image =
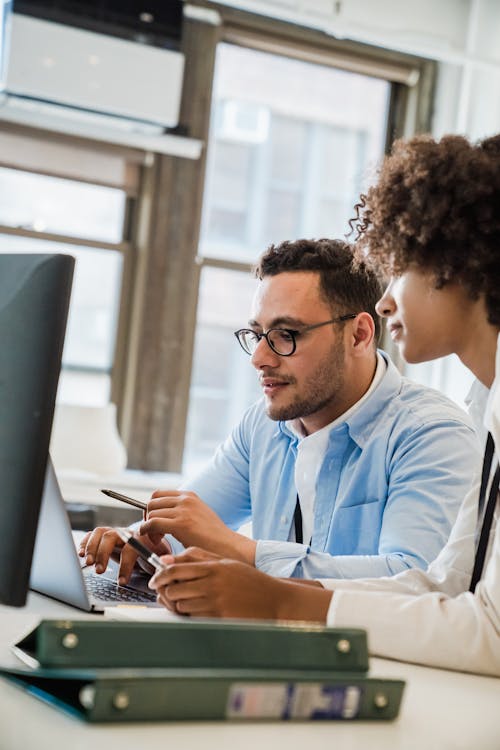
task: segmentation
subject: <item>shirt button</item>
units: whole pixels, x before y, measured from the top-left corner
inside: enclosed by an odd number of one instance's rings
[[[280,518],[282,524],[286,524],[288,519],[286,515],[281,516],[281,520]]]

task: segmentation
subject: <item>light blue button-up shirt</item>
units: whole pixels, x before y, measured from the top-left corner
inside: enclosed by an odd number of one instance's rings
[[[350,578],[388,576],[414,566],[426,568],[444,546],[475,469],[480,461],[478,441],[467,415],[442,394],[403,378],[385,354],[381,352],[387,361],[387,369],[380,383],[352,416],[332,429],[317,480],[311,545],[288,542],[297,495],[294,478],[298,439],[282,422],[274,422],[267,417],[262,399],[249,409],[205,469],[183,486],[199,495],[229,527],[236,529],[251,520],[253,536],[257,540],[256,567],[275,576],[317,578]]]

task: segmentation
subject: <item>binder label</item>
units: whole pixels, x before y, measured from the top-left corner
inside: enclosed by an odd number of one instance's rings
[[[359,712],[361,697],[361,688],[353,685],[332,685],[317,683],[234,683],[230,689],[226,709],[226,718],[231,719],[332,719],[355,719]]]

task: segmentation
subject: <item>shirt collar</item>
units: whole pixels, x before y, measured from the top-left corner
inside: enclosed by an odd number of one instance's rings
[[[364,444],[367,437],[371,434],[373,421],[377,419],[381,410],[385,407],[387,402],[401,390],[402,377],[399,372],[386,353],[381,350],[377,350],[377,366],[375,374],[369,389],[347,412],[322,429],[330,431],[331,435],[339,429],[346,425],[351,437],[361,448]],[[303,438],[292,426],[290,422],[279,421],[275,435],[284,434],[290,438],[296,443]]]
[[[391,402],[393,398],[399,394],[402,385],[403,379],[396,367],[385,352],[379,350],[379,353],[386,363],[386,370],[381,380],[371,393],[364,403],[362,409],[357,411],[345,421],[351,437],[361,449],[373,432],[373,423],[379,419],[381,413]]]

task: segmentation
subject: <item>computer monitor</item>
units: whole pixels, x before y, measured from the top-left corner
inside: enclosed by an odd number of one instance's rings
[[[2,532],[0,542],[0,603],[19,607],[25,604],[28,590],[32,557],[46,470],[51,429],[61,361],[74,265],[74,258],[64,255],[0,254],[0,528]]]

